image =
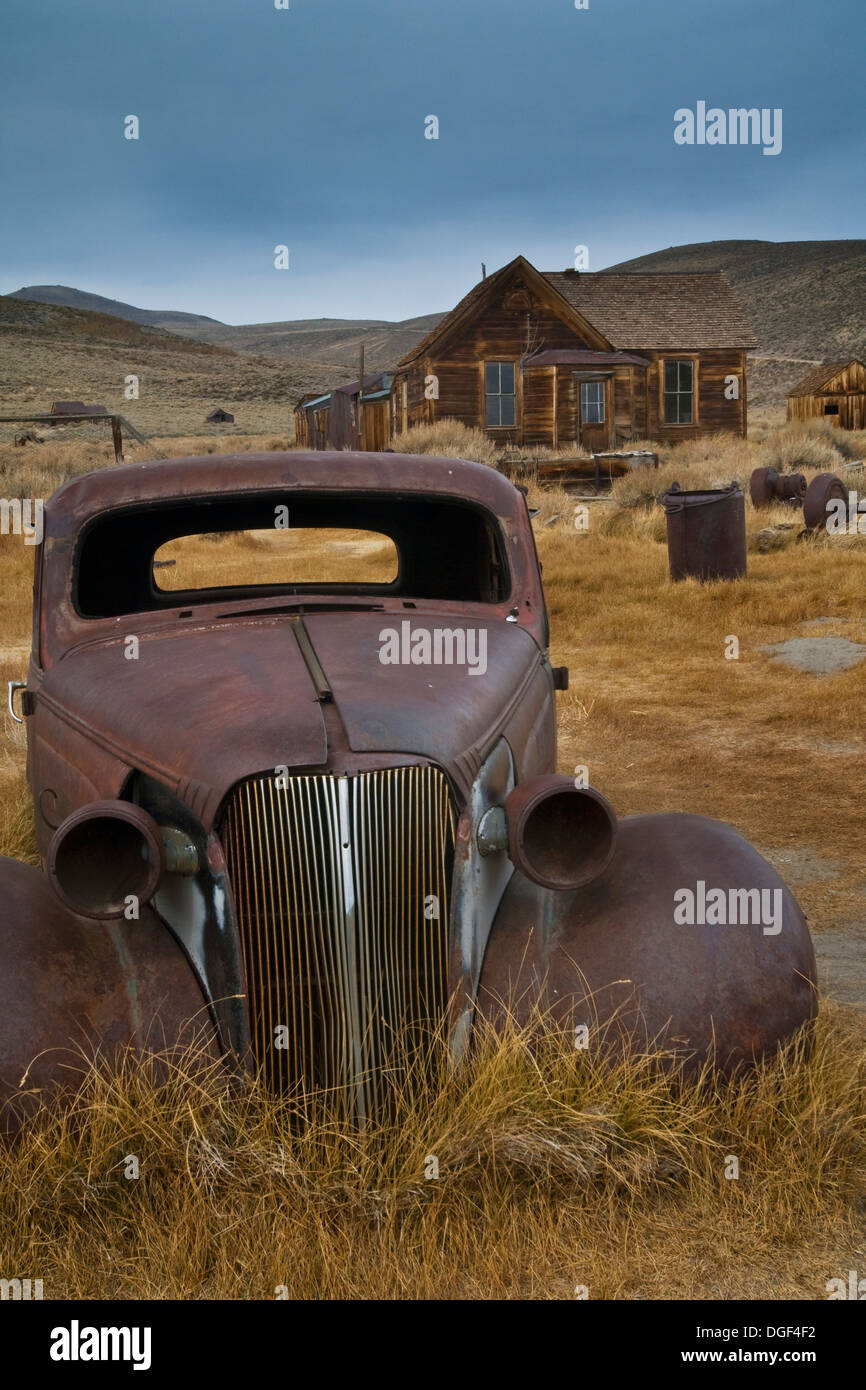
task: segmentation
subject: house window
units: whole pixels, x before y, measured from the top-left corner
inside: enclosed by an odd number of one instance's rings
[[[825,404],[823,412],[825,416],[839,416],[839,404]]]
[[[663,411],[665,424],[694,424],[694,375],[695,365],[693,360],[665,360],[663,364]]]
[[[513,362],[487,362],[485,366],[485,423],[487,427],[514,426],[516,418],[515,397],[515,368]]]
[[[581,385],[581,423],[585,425],[604,423],[604,381],[583,381]]]

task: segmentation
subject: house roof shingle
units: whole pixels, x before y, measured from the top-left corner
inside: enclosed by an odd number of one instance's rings
[[[855,358],[848,358],[842,360],[823,364],[815,368],[796,384],[787,391],[787,398],[805,396],[818,392],[835,376],[854,362],[860,362]]]
[[[413,362],[463,318],[470,317],[474,308],[502,281],[521,265],[545,280],[567,304],[597,330],[616,349],[652,350],[729,348],[752,349],[758,345],[755,335],[724,272],[538,272],[521,256],[478,283],[401,361],[400,366]]]
[[[543,272],[545,279],[616,347],[651,350],[732,348],[751,349],[757,346],[755,335],[726,276],[721,272],[589,273]]]

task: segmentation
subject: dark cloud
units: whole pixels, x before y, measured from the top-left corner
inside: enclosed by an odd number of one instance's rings
[[[7,0],[2,55],[2,290],[37,281],[63,282],[155,307],[182,307],[235,321],[320,315],[401,316],[448,306],[477,276],[481,259],[493,267],[520,250],[548,268],[567,264],[576,243],[589,244],[593,268],[664,245],[731,236],[788,239],[860,235],[864,219],[861,58],[866,21],[861,0],[732,0],[712,6],[688,0],[590,0],[589,11],[576,11],[571,0],[393,0],[292,0],[289,11],[277,11],[270,0],[83,0],[71,8],[40,0]],[[702,100],[712,105],[783,108],[784,152],[774,159],[753,148],[681,148],[673,143],[673,112]],[[273,246],[284,241],[291,247],[291,271],[272,270]],[[123,117],[134,112],[142,122],[139,142],[123,140]],[[424,116],[439,116],[440,140],[424,140]]]

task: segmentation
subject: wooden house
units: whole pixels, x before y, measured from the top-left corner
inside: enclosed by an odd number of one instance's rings
[[[214,408],[206,417],[206,423],[234,423],[235,416],[222,408]]]
[[[787,393],[787,416],[790,421],[805,421],[818,418],[840,428],[854,430],[866,429],[866,365],[856,358],[823,364],[812,371]]]
[[[298,446],[316,449],[357,449],[380,452],[389,446],[391,373],[381,372],[364,376],[363,391],[359,379],[324,394],[306,395],[295,408],[295,442]]]
[[[728,281],[722,273],[539,272],[521,255],[474,287],[396,366],[391,389],[391,442],[399,450],[399,435],[412,426],[450,416],[488,433],[504,447],[519,445],[572,449],[583,454],[606,451],[641,437],[673,442],[725,430],[745,437],[747,427],[746,352],[756,346],[754,335]]]

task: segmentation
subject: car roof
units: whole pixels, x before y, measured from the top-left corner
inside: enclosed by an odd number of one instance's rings
[[[49,530],[73,531],[96,515],[117,507],[210,496],[281,490],[410,492],[453,497],[483,505],[498,515],[514,516],[521,498],[518,489],[494,468],[467,460],[420,455],[342,451],[270,451],[266,452],[183,457],[124,464],[80,475],[66,482],[45,504]]]

